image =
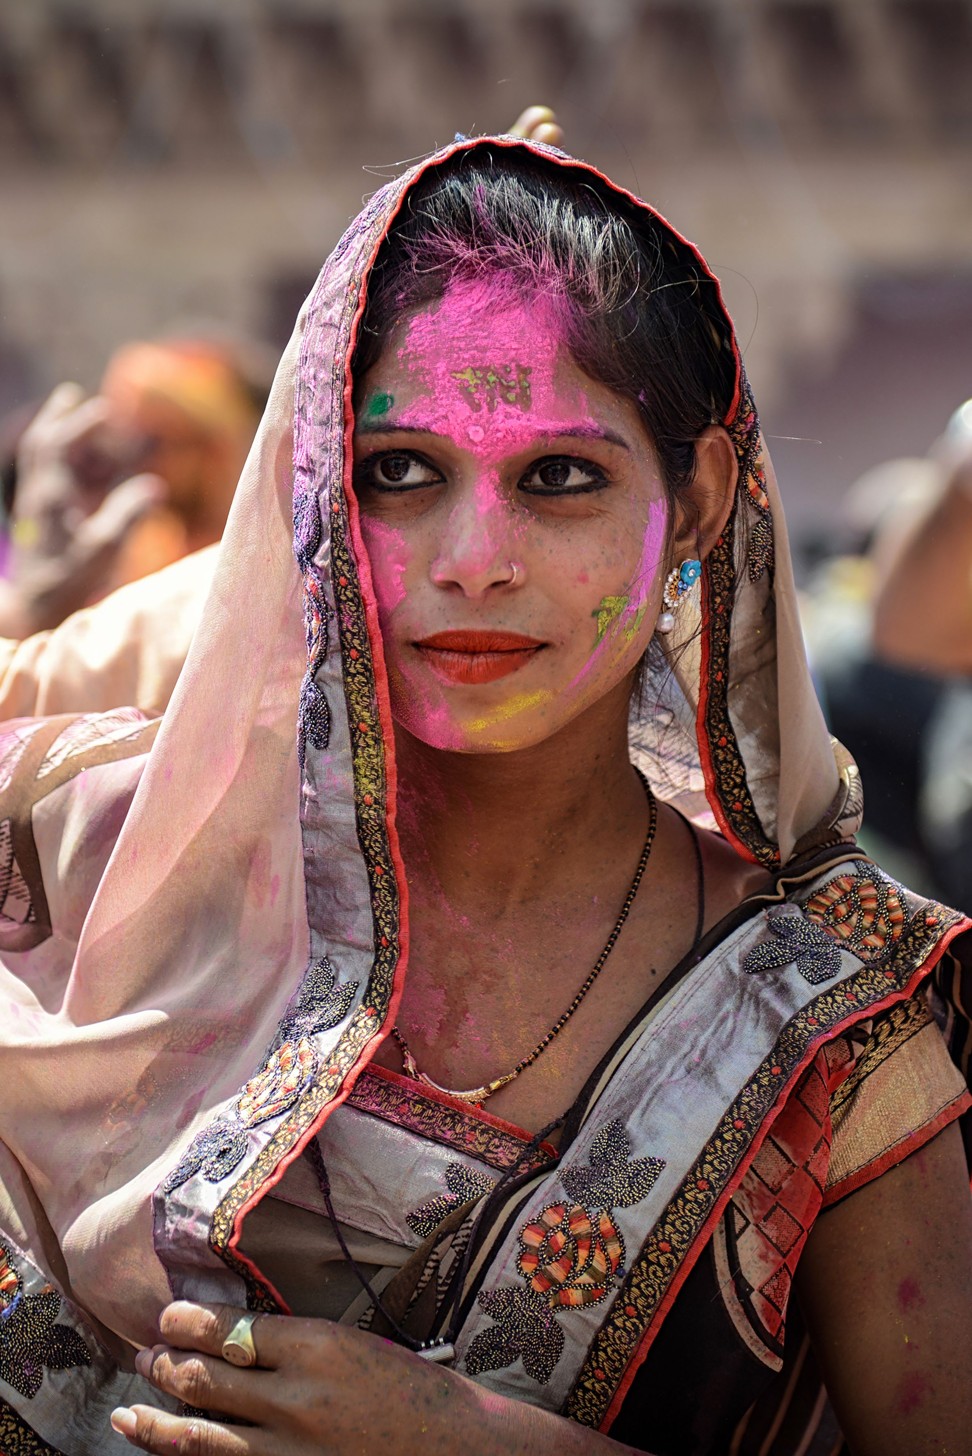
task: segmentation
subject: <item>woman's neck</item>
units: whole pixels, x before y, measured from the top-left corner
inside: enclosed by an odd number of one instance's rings
[[[645,796],[628,758],[626,722],[614,705],[596,705],[556,736],[533,747],[512,753],[464,754],[433,749],[400,729],[396,735],[399,783],[398,828],[412,888],[433,887],[454,905],[480,906],[492,916],[551,896],[551,891],[569,895],[573,884],[590,885],[592,865],[611,863],[645,832]]]

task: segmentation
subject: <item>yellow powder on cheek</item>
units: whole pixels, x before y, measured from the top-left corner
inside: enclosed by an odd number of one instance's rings
[[[468,729],[474,733],[483,733],[500,722],[507,721],[521,713],[538,707],[552,698],[551,692],[545,688],[528,693],[518,694],[499,706],[488,714],[469,722]]]

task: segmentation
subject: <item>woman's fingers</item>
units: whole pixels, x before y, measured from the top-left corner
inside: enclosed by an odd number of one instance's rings
[[[272,1449],[263,1442],[259,1432],[224,1425],[199,1418],[182,1418],[142,1405],[119,1409],[112,1413],[111,1426],[138,1448],[164,1456],[260,1456]]]
[[[563,131],[557,122],[555,114],[551,108],[541,105],[533,105],[524,110],[510,129],[508,134],[530,140],[546,142],[553,145],[560,145],[563,140]]]
[[[136,1369],[159,1389],[189,1406],[260,1423],[273,1402],[272,1389],[267,1388],[269,1372],[236,1368],[219,1358],[192,1351],[184,1351],[156,1345],[152,1350],[141,1350],[136,1359]]]
[[[160,1321],[160,1333],[166,1343],[178,1349],[196,1351],[221,1359],[223,1345],[236,1324],[247,1312],[236,1307],[217,1304],[199,1304],[177,1300],[163,1311]],[[259,1314],[253,1317],[251,1333],[257,1356],[256,1363],[263,1369],[275,1369],[279,1363],[283,1339],[280,1327],[286,1325],[293,1327],[295,1322],[270,1315]]]

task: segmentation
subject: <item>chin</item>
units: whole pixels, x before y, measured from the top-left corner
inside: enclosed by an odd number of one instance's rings
[[[427,715],[417,715],[413,712],[397,712],[393,703],[393,715],[397,725],[418,741],[435,750],[472,756],[501,755],[532,749],[552,738],[569,723],[572,715],[558,715],[556,722],[535,713],[518,712],[507,702],[491,709],[484,709],[475,716],[448,714],[444,710],[431,721]]]

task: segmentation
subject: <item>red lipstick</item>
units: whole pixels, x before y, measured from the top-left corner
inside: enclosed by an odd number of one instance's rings
[[[544,642],[518,633],[476,630],[457,630],[437,633],[413,643],[438,675],[453,683],[480,684],[495,681],[516,671],[545,646]]]

